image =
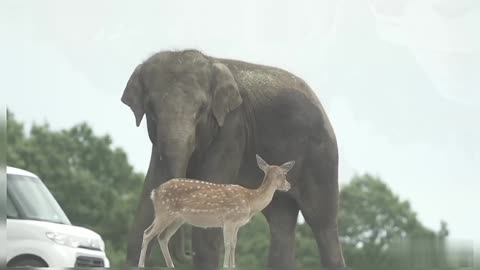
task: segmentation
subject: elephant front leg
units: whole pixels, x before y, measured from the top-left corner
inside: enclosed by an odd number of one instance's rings
[[[128,266],[136,266],[138,265],[144,230],[152,223],[153,219],[153,208],[151,205],[151,201],[147,200],[148,196],[144,196],[142,193],[142,197],[135,217],[133,226],[130,231],[128,238],[127,254],[126,262]],[[152,243],[151,242],[148,248],[147,248],[145,256],[148,256],[150,252]]]
[[[219,265],[223,237],[221,229],[213,228],[205,229],[192,227],[192,248],[194,253],[193,260],[194,265],[193,269],[198,270],[206,270],[217,269]],[[229,165],[224,168],[211,169],[211,176],[197,177],[200,179],[210,180],[217,183],[221,183],[221,180],[226,179],[234,179],[237,173],[238,169],[233,169],[235,168],[227,169],[232,166]],[[218,176],[222,171],[226,176]]]
[[[192,169],[190,177],[196,179],[217,183],[232,183],[236,180],[241,163],[243,159],[244,147],[242,141],[219,140],[210,150],[207,156]],[[195,270],[206,270],[217,269],[219,265],[223,237],[221,229],[203,229],[192,227],[192,248],[194,253],[193,260]]]
[[[157,152],[153,146],[152,148],[150,166],[146,176],[142,192],[140,197],[140,201],[136,211],[134,220],[128,236],[128,241],[126,257],[126,262],[127,266],[135,267],[138,265],[142,243],[143,235],[146,228],[152,223],[154,214],[152,202],[150,198],[150,194],[152,189],[159,185],[160,181],[165,178],[161,173],[158,157],[155,153]],[[151,241],[146,251],[146,258],[148,258],[153,243]]]
[[[222,234],[221,229],[213,228],[205,229],[193,227],[192,230],[192,244],[193,254],[193,269],[198,270],[204,270],[217,269],[219,264],[220,256],[220,250],[222,238]]]

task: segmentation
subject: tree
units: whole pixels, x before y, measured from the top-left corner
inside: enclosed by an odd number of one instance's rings
[[[366,174],[361,176],[354,176],[350,183],[342,187],[340,193],[339,216],[339,227],[345,260],[350,267],[357,270],[367,269],[371,270],[380,269],[411,269],[412,264],[418,263],[413,255],[418,254],[425,255],[425,250],[429,251],[429,256],[424,256],[420,259],[430,258],[428,262],[420,262],[424,265],[439,265],[442,253],[439,251],[437,243],[440,238],[432,231],[424,227],[418,220],[408,201],[403,201],[389,189],[387,185],[377,177]],[[299,269],[320,269],[320,263],[315,239],[308,225],[300,223],[297,228],[297,265]],[[445,222],[443,226],[443,232],[447,231]],[[408,253],[413,250],[412,245],[417,247],[416,251]]]
[[[438,236],[434,232],[424,227],[418,220],[408,201],[403,201],[391,191],[389,187],[377,177],[367,174],[360,176],[354,176],[351,182],[340,191],[340,202],[339,223],[345,255],[350,265],[356,269],[395,269],[396,265],[404,267],[406,263],[413,263],[414,258],[409,254],[403,254],[407,249],[402,245],[409,241],[414,241],[417,247],[422,246],[423,250],[430,250]],[[446,223],[444,226],[446,231]]]
[[[3,108],[1,113],[0,111],[0,149],[6,149],[6,116],[4,113]],[[6,151],[2,150],[1,152],[0,150],[0,163],[2,170],[5,168],[6,158]],[[2,174],[5,172],[1,172]]]
[[[81,123],[69,129],[54,131],[46,124],[32,126],[29,134],[25,134],[25,127],[8,111],[7,118],[7,164],[29,170],[40,176],[59,202],[73,224],[87,227],[96,231],[106,240],[107,252],[113,266],[120,266],[125,256],[127,231],[132,220],[144,175],[134,172],[123,150],[112,147],[112,139],[108,136],[96,136],[87,124]],[[380,178],[366,174],[361,176],[355,176],[349,184],[342,187],[340,192],[339,227],[345,258],[349,266],[357,270],[368,269],[412,269],[416,267],[444,267],[446,263],[445,239],[449,231],[446,223],[442,221],[440,231],[436,233],[424,227],[418,220],[408,201],[400,200]],[[237,246],[237,263],[238,267],[262,268],[267,260],[270,236],[267,222],[260,213],[249,223],[240,229]],[[310,229],[307,224],[299,224],[296,233],[296,255],[298,269],[320,269],[320,262],[316,242]],[[163,265],[163,257],[157,245],[152,250],[153,259]],[[468,265],[468,254],[457,260],[457,265]]]
[[[106,251],[112,262],[112,266],[119,265],[126,248],[126,237],[129,225],[132,221],[137,199],[144,178],[142,174],[136,173],[128,162],[126,154],[122,149],[112,147],[112,139],[108,136],[96,136],[88,125],[84,123],[78,124],[71,128],[58,131],[51,130],[48,124],[38,125],[33,125],[28,135],[25,134],[24,125],[15,119],[13,113],[7,112],[7,164],[34,172],[42,179],[62,207],[73,224],[89,228],[99,233],[106,242]]]
[[[380,269],[411,269],[412,264],[428,266],[440,266],[444,255],[437,244],[448,234],[447,224],[443,223],[438,235],[423,226],[418,220],[408,201],[402,201],[378,178],[367,174],[362,176],[355,176],[349,184],[343,187],[340,192],[340,203],[339,226],[345,259],[349,266],[357,270],[367,269],[371,270]],[[268,225],[263,216],[259,214],[249,223],[240,229],[237,246],[238,267],[261,268],[265,265],[268,253],[270,235]],[[296,257],[298,269],[320,269],[321,265],[316,241],[308,225],[304,223],[297,225],[296,236]],[[418,257],[424,260],[419,262]]]
[[[367,174],[362,176],[355,176],[349,184],[342,187],[340,193],[339,220],[340,232],[345,258],[349,266],[355,269],[410,269],[401,267],[416,260],[412,254],[403,254],[409,250],[414,250],[410,245],[417,245],[416,253],[425,255],[425,250],[433,250],[429,254],[420,259],[430,258],[428,262],[416,262],[425,265],[433,265],[441,260],[442,254],[438,249],[436,244],[440,238],[432,231],[424,227],[418,220],[408,201],[402,201],[379,178]],[[262,216],[258,215],[239,232],[237,252],[240,267],[262,267],[266,261],[268,255],[269,239],[268,225]],[[316,241],[308,224],[302,223],[297,226],[296,235],[296,257],[298,269],[320,269],[321,265]],[[440,234],[448,234],[447,224],[443,223]],[[409,243],[409,248],[403,247],[404,243]],[[411,261],[404,262],[405,258]]]

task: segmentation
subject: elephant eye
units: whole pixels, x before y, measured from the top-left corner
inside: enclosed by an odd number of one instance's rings
[[[196,115],[198,115],[204,111],[205,109],[206,111],[207,105],[207,104],[203,102],[200,106],[199,111],[200,112]]]
[[[153,104],[150,102],[149,101],[147,105],[148,111],[148,116],[155,122],[157,122],[157,115],[155,113],[155,109],[154,111]]]

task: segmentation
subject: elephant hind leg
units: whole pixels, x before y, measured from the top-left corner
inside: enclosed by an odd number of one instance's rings
[[[295,231],[299,210],[297,204],[294,199],[285,194],[278,193],[274,197],[272,201],[263,211],[264,214],[269,224],[271,240],[268,261],[268,266],[272,269],[286,270],[295,269]]]
[[[337,220],[338,202],[338,169],[336,163],[322,162],[326,160],[317,159],[316,165],[308,166],[304,171],[300,188],[300,195],[297,199],[302,214],[306,222],[311,228],[316,240],[321,258],[322,266],[328,269],[346,269],[341,246],[339,240]]]

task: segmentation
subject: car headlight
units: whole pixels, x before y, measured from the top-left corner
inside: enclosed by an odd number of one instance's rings
[[[92,240],[92,245],[93,247],[98,248],[102,251],[105,251],[105,245],[103,240],[101,239],[96,239]]]
[[[86,238],[55,232],[47,232],[46,237],[59,244],[75,248],[82,247],[80,248],[94,249],[104,251],[105,249],[105,245],[102,239],[98,239]]]

